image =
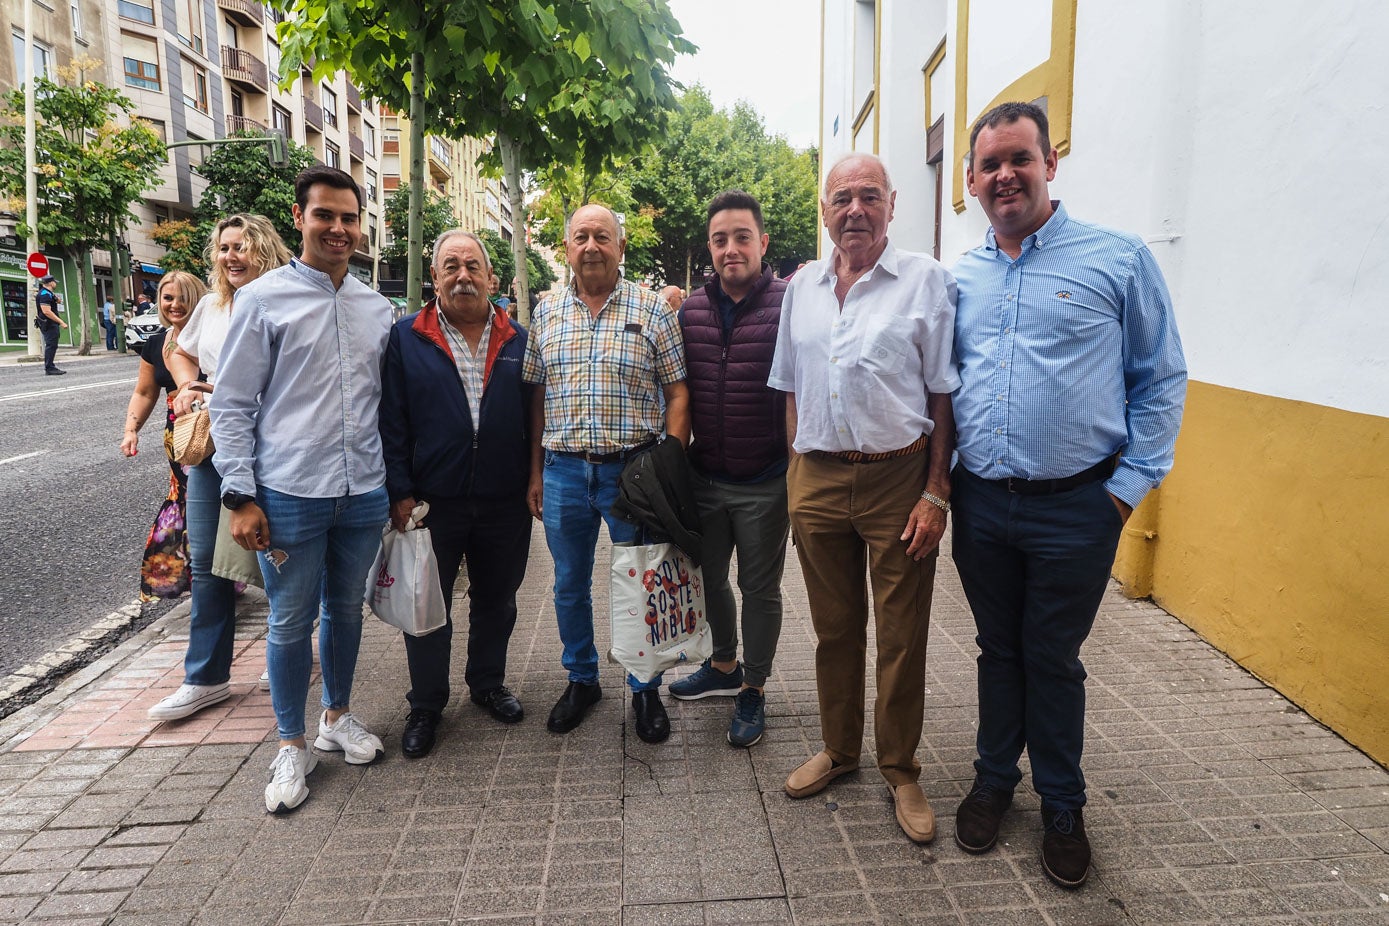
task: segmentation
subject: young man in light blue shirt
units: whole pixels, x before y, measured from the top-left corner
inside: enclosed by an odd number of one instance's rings
[[[305,716],[312,657],[311,632],[322,601],[319,642],[324,708],[314,746],[321,750],[342,751],[350,764],[367,764],[383,756],[382,742],[362,726],[349,707],[361,630],[363,588],[389,513],[378,424],[382,359],[392,318],[389,301],[346,272],[360,235],[361,192],[349,174],[317,165],[302,172],[296,182],[295,224],[303,234],[303,255],[238,290],[211,404],[216,469],[222,474],[223,505],[232,511],[230,532],[242,547],[257,551],[270,605],[267,663],[281,746],[264,796],[268,812],[295,810],[309,794],[304,778],[318,763],[305,740]]]
[[[1132,510],[1170,469],[1185,395],[1186,368],[1168,291],[1153,256],[1139,237],[1071,218],[1047,188],[1058,167],[1044,112],[1029,103],[1004,103],[981,116],[973,131],[966,179],[992,223],[983,245],[965,254],[953,269],[959,289],[954,341],[962,384],[953,397],[960,460],[953,477],[953,554],[979,632],[979,716],[975,783],[957,811],[956,841],[968,853],[991,850],[1020,775],[1018,760],[1026,747],[1043,817],[1042,863],[1047,876],[1062,887],[1077,888],[1088,876],[1091,854],[1082,819],[1086,785],[1080,768],[1085,710],[1084,671],[1079,656],[1107,584],[1121,530]]]

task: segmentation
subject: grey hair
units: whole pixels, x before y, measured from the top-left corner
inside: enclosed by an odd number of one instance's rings
[[[460,236],[470,239],[476,243],[481,251],[486,269],[490,275],[492,271],[492,266],[489,254],[485,244],[477,234],[461,228],[454,228],[441,233],[435,241],[432,250],[431,265],[435,270],[439,269],[439,256],[442,248],[449,239]]]
[[[851,151],[839,157],[834,161],[825,177],[824,193],[828,195],[829,181],[833,174],[849,161],[860,159],[873,163],[881,171],[889,193],[895,191],[888,169],[884,161],[876,155],[866,152]]]
[[[609,213],[618,232],[619,241],[627,239],[625,227],[618,215],[612,208],[600,203],[587,203],[578,207],[566,216],[564,224],[564,239],[568,240],[574,216],[583,208],[592,207],[602,208]]]

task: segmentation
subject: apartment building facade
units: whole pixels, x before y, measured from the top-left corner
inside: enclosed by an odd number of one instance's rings
[[[135,112],[167,142],[219,139],[238,132],[275,130],[311,149],[318,161],[351,173],[364,192],[363,238],[351,263],[351,273],[373,284],[382,229],[380,114],[343,72],[316,82],[306,70],[285,90],[279,85],[280,53],[275,31],[281,15],[254,0],[103,0],[32,0],[37,72],[57,79],[59,69],[81,61],[95,61],[83,75],[119,89],[135,103]],[[132,210],[140,220],[124,232],[130,251],[131,277],[113,281],[109,253],[94,253],[99,298],[128,298],[158,280],[163,249],[150,236],[156,223],[191,217],[207,184],[193,171],[211,149],[196,146],[174,148],[159,175],[158,183]],[[24,0],[4,0],[12,38],[0,54],[0,91],[19,85],[22,65]],[[15,236],[14,221],[0,218],[0,280],[13,275],[13,253],[24,245]],[[11,339],[9,330],[0,330],[0,344]],[[6,283],[5,306],[15,300]],[[66,272],[61,254],[50,254]]]

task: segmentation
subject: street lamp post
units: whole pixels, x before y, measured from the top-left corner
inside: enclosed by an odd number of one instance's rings
[[[26,222],[28,229],[26,253],[33,254],[39,251],[37,226],[36,125],[35,115],[34,78],[33,12],[31,0],[22,0],[24,8],[24,55],[22,76],[23,80],[25,105],[26,207]],[[42,353],[40,334],[36,325],[28,324],[28,357],[37,359]]]

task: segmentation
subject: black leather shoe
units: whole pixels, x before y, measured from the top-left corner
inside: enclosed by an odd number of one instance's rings
[[[483,691],[471,693],[472,702],[484,708],[497,720],[503,723],[512,724],[520,722],[524,716],[523,707],[514,694],[503,685]]]
[[[998,787],[984,783],[976,777],[971,790],[958,806],[956,817],[955,840],[958,846],[967,852],[974,854],[986,853],[995,846],[1003,816],[1012,803],[1013,793]]]
[[[547,722],[547,728],[553,733],[566,733],[577,727],[583,720],[588,710],[602,698],[601,686],[596,682],[588,684],[571,681],[563,694],[553,707]]]
[[[45,370],[46,375],[64,375],[68,371],[56,368]]]
[[[1074,889],[1083,884],[1087,877],[1091,861],[1091,851],[1084,827],[1081,809],[1057,810],[1043,807],[1042,812],[1044,828],[1041,857],[1045,874],[1055,883],[1063,888]]]
[[[647,743],[660,743],[667,739],[670,733],[669,718],[657,688],[633,692],[632,702],[636,720],[635,726],[638,737]]]
[[[408,758],[421,758],[428,755],[434,747],[436,739],[436,731],[441,719],[441,713],[425,709],[412,709],[407,716],[401,740],[402,752]]]

